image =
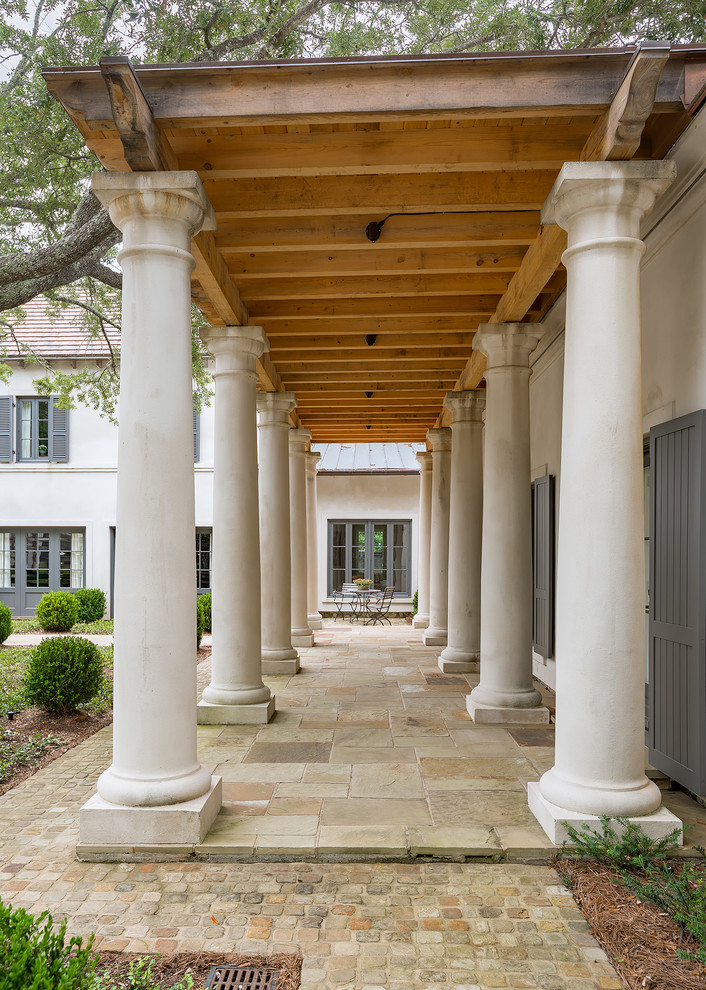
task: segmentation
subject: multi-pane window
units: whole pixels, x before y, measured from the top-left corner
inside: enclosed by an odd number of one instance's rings
[[[411,525],[409,521],[335,521],[329,521],[328,578],[328,593],[341,588],[342,584],[351,582],[357,578],[370,578],[374,588],[381,590],[392,585],[397,595],[406,596],[411,593],[410,555]]]
[[[20,411],[19,436],[19,454],[21,460],[40,460],[49,458],[49,398],[22,398],[19,403]]]
[[[46,532],[27,532],[25,539],[25,583],[28,588],[50,588],[50,534]]]
[[[15,533],[11,532],[0,532],[0,588],[15,588]]]
[[[61,588],[77,588],[83,586],[84,539],[84,532],[61,532],[59,536],[59,583]]]
[[[202,592],[211,590],[212,543],[212,534],[211,530],[196,530],[196,563],[197,591]]]
[[[31,396],[17,398],[15,417],[15,448],[17,461],[66,462],[69,456],[68,433],[69,410],[58,407],[56,397]],[[11,396],[0,396],[0,460],[8,463],[12,458],[13,403]]]

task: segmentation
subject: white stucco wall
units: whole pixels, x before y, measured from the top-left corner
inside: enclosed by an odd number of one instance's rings
[[[319,609],[330,613],[333,607],[331,602],[326,603],[327,587],[328,520],[411,520],[411,590],[413,595],[417,585],[418,522],[419,510],[419,474],[331,474],[319,473],[317,477],[317,508]],[[411,608],[411,598],[395,599],[393,610],[409,612]]]

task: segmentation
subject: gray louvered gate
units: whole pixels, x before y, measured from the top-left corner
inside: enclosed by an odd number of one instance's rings
[[[535,480],[532,484],[533,558],[533,650],[543,657],[552,658],[554,649],[554,531],[554,476],[547,475]]]
[[[706,505],[706,411],[702,410],[651,429],[650,435],[650,472],[651,478],[650,527],[649,690],[649,759],[652,764],[695,793],[706,794],[706,528],[704,524]]]

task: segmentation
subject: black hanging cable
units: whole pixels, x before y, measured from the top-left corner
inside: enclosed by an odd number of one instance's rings
[[[534,213],[539,212],[535,209],[519,208],[521,209],[495,210],[454,210],[434,211],[412,212],[400,212],[390,213],[380,221],[370,221],[365,229],[365,233],[368,240],[374,243],[379,239],[384,225],[391,217],[408,216],[464,215],[470,215],[479,213],[488,214],[519,213]]]

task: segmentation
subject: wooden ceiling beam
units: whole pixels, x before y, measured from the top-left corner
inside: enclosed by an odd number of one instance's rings
[[[380,276],[385,275],[434,273],[457,274],[472,272],[515,272],[520,265],[527,247],[501,244],[472,249],[459,244],[451,248],[439,247],[417,248],[392,248],[370,244],[367,240],[357,249],[339,250],[338,245],[330,250],[300,250],[296,252],[244,252],[240,247],[223,247],[222,254],[227,260],[230,272],[236,280],[242,277],[269,279],[279,276],[334,277],[370,275]]]
[[[430,371],[424,378],[418,369],[400,369],[397,363],[395,370],[366,369],[355,371],[344,369],[333,371],[308,371],[304,369],[286,373],[282,376],[287,385],[287,390],[297,391],[299,386],[308,385],[312,391],[322,391],[327,386],[333,386],[337,389],[345,385],[358,385],[362,389],[373,390],[377,387],[387,388],[391,385],[405,382],[412,383],[417,391],[423,385],[430,391],[451,389],[458,375],[451,370]]]
[[[401,339],[397,333],[392,340],[390,335],[375,335],[378,339],[371,344],[366,341],[366,335],[358,332],[334,335],[292,334],[285,336],[273,336],[270,341],[272,350],[278,360],[282,354],[294,356],[301,355],[307,360],[310,352],[332,352],[340,354],[345,352],[358,351],[366,354],[383,349],[388,350],[393,343],[401,354],[411,350],[433,348],[463,348],[470,351],[473,338],[473,332],[443,333],[427,333],[411,334]]]
[[[455,296],[412,297],[371,299],[309,300],[258,302],[251,307],[251,317],[254,323],[269,322],[280,320],[292,324],[299,320],[310,321],[319,317],[324,319],[377,318],[386,316],[411,317],[448,315],[452,317],[465,316],[489,316],[495,311],[500,295],[477,295],[467,294]],[[538,306],[530,312],[541,312]]]
[[[268,280],[239,280],[240,293],[249,305],[257,301],[323,298],[373,298],[425,295],[458,295],[466,293],[504,293],[510,280],[510,273],[473,273],[446,275],[440,274],[352,277],[322,278],[275,278]]]
[[[268,178],[263,176],[216,181],[206,177],[202,184],[221,222],[234,219],[328,215],[356,215],[378,220],[392,212],[407,211],[478,210],[530,208],[540,209],[553,184],[556,172],[532,170],[528,172],[489,172],[408,174],[402,180],[396,175],[378,175],[373,183],[368,176],[312,176],[305,179],[286,177]]]
[[[588,137],[579,157],[584,161],[629,160],[639,148],[643,128],[653,109],[660,78],[669,57],[669,46],[649,43],[637,50],[611,103]],[[530,307],[559,265],[566,246],[566,232],[557,225],[541,226],[536,240],[529,248],[519,268],[489,322],[496,323],[521,321],[527,318]],[[455,388],[471,389],[476,387],[485,372],[485,358],[474,351]],[[443,409],[438,425],[447,425],[450,420],[449,410]]]
[[[565,121],[529,123],[519,128],[505,123],[465,128],[397,131],[392,141],[387,131],[345,131],[299,134],[236,134],[213,137],[208,145],[189,137],[173,136],[170,143],[182,169],[194,170],[207,180],[285,176],[351,175],[425,173],[436,172],[558,170],[564,162],[577,158],[592,128],[593,118],[578,118],[569,124]]]
[[[470,333],[475,331],[482,317],[480,315],[470,316],[466,314],[420,315],[407,315],[395,316],[379,314],[371,316],[356,316],[354,322],[346,324],[336,317],[319,317],[296,319],[272,319],[260,318],[258,323],[263,326],[269,339],[276,345],[278,339],[283,336],[305,334],[315,336],[349,334],[353,332],[360,335],[372,333],[379,335],[399,335],[407,336],[440,332],[449,333],[459,332]]]
[[[377,242],[370,242],[365,235],[366,224],[359,218],[333,216],[254,221],[230,221],[219,223],[215,241],[227,260],[230,249],[238,252],[285,252],[351,248],[369,250],[372,269],[376,251],[396,246],[407,249],[452,246],[477,247],[487,249],[492,246],[526,246],[535,240],[541,215],[535,210],[522,211],[476,212],[469,214],[438,214],[422,216],[406,215],[393,217],[387,221]]]

